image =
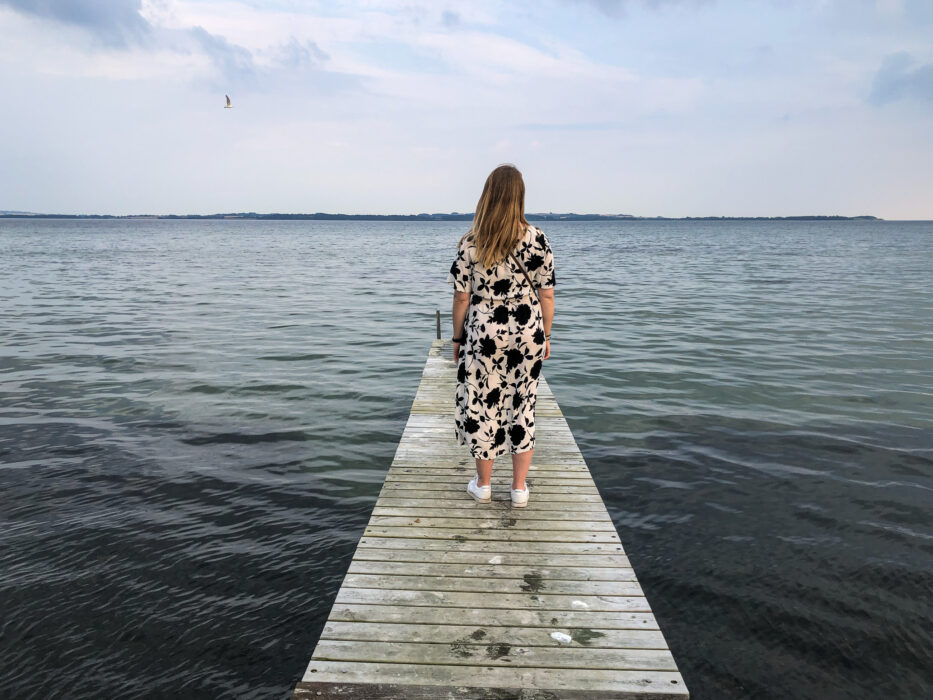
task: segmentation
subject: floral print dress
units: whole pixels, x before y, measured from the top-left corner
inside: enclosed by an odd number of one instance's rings
[[[469,447],[472,457],[480,459],[493,459],[500,455],[524,452],[534,447],[535,424],[534,419],[538,380],[545,351],[545,341],[542,312],[536,295],[513,257],[520,261],[536,289],[554,288],[556,279],[554,259],[547,236],[537,227],[529,226],[511,256],[493,268],[486,269],[477,259],[471,235],[462,240],[446,280],[457,291],[470,293],[470,303],[465,323],[466,341],[460,346],[455,403],[455,432],[459,444]]]

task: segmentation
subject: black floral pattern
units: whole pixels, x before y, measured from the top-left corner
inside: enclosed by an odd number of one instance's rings
[[[466,341],[460,349],[455,398],[455,433],[459,444],[469,447],[472,457],[492,460],[500,455],[524,452],[534,447],[534,417],[538,383],[545,349],[542,313],[536,296],[519,267],[509,258],[493,268],[485,269],[476,259],[472,240],[468,237],[462,241],[446,280],[457,291],[472,293],[466,324]],[[555,287],[556,279],[554,260],[548,239],[541,229],[529,226],[513,253],[524,267],[536,289]]]

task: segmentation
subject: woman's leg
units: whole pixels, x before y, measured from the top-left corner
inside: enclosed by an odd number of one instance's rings
[[[511,454],[513,469],[512,489],[522,490],[526,488],[526,477],[531,465],[535,441],[535,410],[540,371],[545,350],[543,327],[540,305],[520,304],[510,319],[510,328],[513,343],[518,347],[521,360],[514,368],[515,390],[516,399],[509,408],[509,427],[510,449],[522,450]]]
[[[490,484],[491,475],[493,467],[494,460],[483,460],[476,458],[476,471],[478,476],[477,481],[477,486],[485,486]]]
[[[530,468],[534,449],[533,448],[524,452],[512,454],[513,478],[511,488],[521,490],[525,489],[525,479]]]

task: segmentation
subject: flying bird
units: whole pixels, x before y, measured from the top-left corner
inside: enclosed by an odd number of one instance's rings
[[[225,95],[226,101],[225,109],[226,108],[232,108],[231,100],[230,99],[228,95]]]

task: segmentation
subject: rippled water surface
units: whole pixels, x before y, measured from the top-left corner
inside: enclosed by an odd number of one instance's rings
[[[465,223],[0,220],[0,697],[286,697],[303,671],[382,483],[416,389],[440,307],[449,334],[450,289],[444,281]],[[543,370],[572,427],[694,698],[920,698],[933,687],[933,224],[905,222],[543,222],[558,262],[552,355]]]

